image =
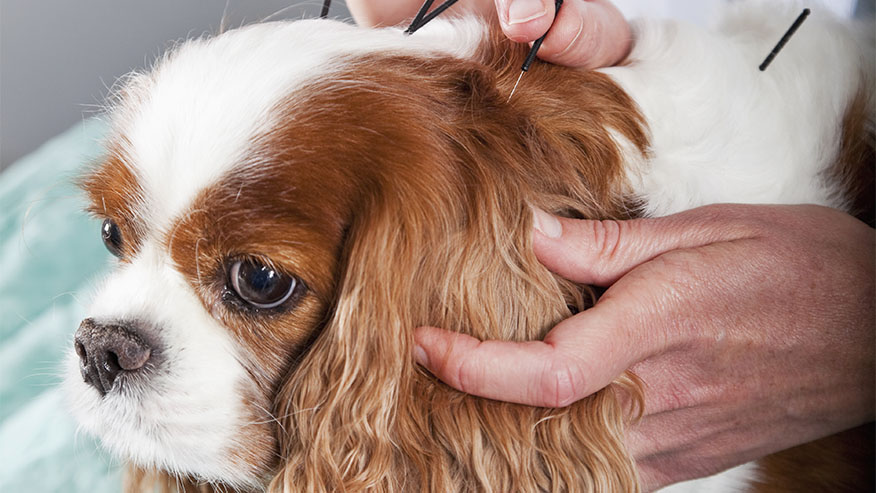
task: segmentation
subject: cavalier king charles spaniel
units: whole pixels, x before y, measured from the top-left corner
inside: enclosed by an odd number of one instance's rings
[[[531,249],[532,207],[578,218],[618,219],[668,214],[710,203],[817,203],[873,218],[873,34],[815,11],[765,72],[757,69],[798,13],[763,2],[733,5],[713,32],[669,20],[636,21],[634,50],[620,66],[591,72],[537,63],[508,100],[529,47],[507,41],[492,21],[471,17],[435,21],[409,37],[398,28],[366,29],[331,20],[263,23],[184,43],[159,60],[151,71],[126,77],[110,105],[111,132],[104,157],[82,181],[107,248],[119,259],[75,335],[67,372],[71,406],[82,427],[129,464],[127,491],[184,490],[299,492],[638,491],[636,468],[624,446],[624,431],[641,403],[642,386],[630,372],[591,397],[561,409],[535,408],[464,395],[437,381],[414,362],[413,329],[422,325],[439,326],[483,339],[538,340],[557,322],[593,304],[596,291],[559,278],[540,265]],[[811,467],[804,462],[783,472],[753,463],[687,487],[716,491],[729,484],[776,485]]]

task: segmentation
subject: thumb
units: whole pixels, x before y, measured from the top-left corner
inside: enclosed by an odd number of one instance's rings
[[[518,42],[532,42],[548,32],[538,56],[547,61],[563,65],[582,68],[596,68],[610,66],[620,62],[630,50],[632,38],[628,22],[610,0],[566,0],[557,12],[555,0],[495,0],[497,10],[503,32],[512,40]]]
[[[503,401],[543,407],[564,407],[605,387],[627,368],[643,357],[642,351],[651,350],[639,341],[629,341],[636,331],[629,330],[629,325],[611,321],[609,316],[624,312],[607,301],[560,323],[541,341],[518,342],[502,341],[481,341],[470,336],[432,327],[419,327],[415,333],[415,356],[418,362],[446,384],[466,393]]]
[[[623,60],[628,54],[632,45],[632,35],[628,22],[610,0],[566,0],[539,52],[539,57],[544,60],[566,66],[582,68],[596,68],[612,66]]]
[[[636,219],[623,221],[607,220],[582,220],[556,217],[534,207],[534,223],[533,248],[536,255],[547,268],[565,278],[580,283],[608,286],[639,265],[672,250],[694,248],[714,243],[750,238],[758,234],[751,225],[738,219],[745,215],[746,206],[730,205],[704,207],[661,218]]]

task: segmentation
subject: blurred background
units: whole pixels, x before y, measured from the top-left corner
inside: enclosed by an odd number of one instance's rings
[[[0,171],[56,134],[96,112],[114,81],[131,70],[145,68],[174,41],[217,31],[224,17],[227,27],[266,19],[292,19],[319,15],[321,0],[199,0],[195,1],[165,0],[1,0],[0,5]],[[630,18],[640,13],[673,17],[703,23],[721,0],[616,0],[617,4]],[[829,0],[824,2],[829,8],[846,15],[854,9],[855,0]],[[334,0],[330,16],[339,19],[350,19],[343,0]]]
[[[4,168],[48,139],[95,112],[115,79],[132,70],[145,68],[174,41],[217,31],[224,16],[227,27],[266,19],[290,19],[319,16],[321,0],[202,0],[190,1],[168,0],[2,0],[0,4],[0,170]],[[349,14],[342,0],[334,0],[330,14],[332,18],[347,19]]]

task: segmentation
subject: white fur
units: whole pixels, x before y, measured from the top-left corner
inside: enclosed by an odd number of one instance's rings
[[[759,471],[756,463],[748,463],[730,469],[719,474],[708,477],[675,484],[659,490],[662,493],[726,493],[747,491],[752,482],[759,479]]]
[[[103,444],[117,454],[143,466],[157,465],[169,470],[197,475],[208,479],[225,478],[241,481],[241,470],[228,462],[227,454],[233,446],[245,412],[240,396],[234,390],[246,384],[243,368],[238,362],[234,345],[226,329],[209,315],[164,251],[152,243],[147,243],[133,263],[121,265],[99,290],[89,314],[98,322],[135,321],[144,325],[145,331],[160,341],[156,352],[162,363],[143,385],[121,392],[109,392],[102,398],[79,377],[79,360],[74,352],[69,355],[66,387],[75,414],[83,429],[101,437]],[[254,485],[256,478],[248,478]]]
[[[486,31],[478,20],[436,21],[410,38],[393,29],[364,31],[341,23],[310,21],[254,25],[209,39],[189,41],[159,63],[153,73],[131,77],[113,114],[116,130],[128,140],[124,150],[144,193],[137,212],[148,228],[143,248],[129,264],[121,265],[98,292],[90,316],[104,322],[131,320],[147,321],[159,335],[167,367],[133,397],[109,393],[104,399],[80,380],[75,353],[70,356],[68,385],[74,410],[86,431],[100,435],[109,449],[140,464],[196,474],[202,478],[254,485],[261,479],[242,471],[228,456],[245,417],[239,389],[252,383],[240,362],[245,357],[232,342],[227,330],[204,309],[195,293],[175,269],[162,240],[174,223],[190,211],[193,198],[226,175],[254,170],[261,158],[251,154],[253,142],[276,124],[274,109],[307,83],[328,76],[362,54],[378,52],[471,57]],[[671,22],[637,22],[637,43],[629,66],[605,70],[638,101],[652,132],[651,160],[629,160],[630,182],[651,215],[660,215],[714,202],[811,202],[843,207],[835,184],[826,183],[819,174],[837,153],[839,123],[845,104],[857,89],[855,67],[860,50],[853,37],[833,21],[814,14],[765,74],[756,68],[794,17],[761,17],[764,6],[745,5],[726,19],[719,35]],[[752,467],[742,467],[708,482],[708,491],[717,491],[751,474]]]
[[[740,2],[729,8],[717,30],[710,32],[695,26],[672,21],[639,20],[633,23],[636,41],[628,65],[604,69],[636,100],[651,129],[652,159],[628,169],[634,192],[642,199],[648,215],[665,215],[712,203],[813,203],[844,209],[847,205],[837,182],[827,182],[821,172],[833,164],[839,151],[841,122],[850,101],[861,87],[861,64],[873,61],[873,43],[842,24],[826,11],[815,10],[764,73],[757,68],[802,9],[767,2]]]

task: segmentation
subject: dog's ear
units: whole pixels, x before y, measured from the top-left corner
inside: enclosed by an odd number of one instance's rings
[[[417,279],[417,265],[427,246],[416,222],[399,217],[414,212],[395,209],[395,205],[379,204],[380,197],[370,197],[364,209],[369,212],[359,214],[349,231],[336,306],[321,334],[280,392],[277,410],[284,433],[280,443],[287,464],[273,485],[278,491],[362,491],[379,485],[378,490],[386,489],[389,471],[393,469],[398,445],[393,443],[399,393],[410,393],[411,372],[416,370],[411,354],[411,335],[416,323],[424,322],[413,317]]]
[[[207,493],[226,492],[231,493],[238,491],[223,485],[213,485],[201,482],[193,478],[178,476],[168,472],[154,469],[143,469],[133,465],[127,465],[123,478],[122,491],[126,493]]]
[[[620,485],[635,490],[635,472],[622,447],[624,411],[613,388],[564,410],[541,409],[502,403],[461,394],[428,376],[413,360],[413,329],[422,324],[436,325],[485,339],[537,339],[569,313],[568,304],[583,309],[589,301],[580,288],[557,279],[540,265],[530,249],[531,214],[526,204],[507,195],[461,188],[470,196],[451,198],[438,210],[427,206],[437,203],[432,195],[453,195],[447,191],[429,190],[442,185],[425,180],[422,187],[371,195],[349,229],[337,303],[321,335],[280,390],[276,410],[282,432],[281,451],[285,464],[272,483],[271,491],[408,491],[420,487],[437,491],[454,491],[470,483],[505,490],[540,490],[558,484]]]
[[[581,485],[595,489],[635,491],[635,470],[623,447],[624,408],[615,390],[636,388],[630,377],[580,403],[561,410],[540,409],[492,401],[462,394],[428,376],[413,360],[413,329],[428,324],[486,339],[540,340],[553,325],[593,302],[586,289],[553,276],[538,261],[531,250],[532,214],[528,204],[587,217],[609,217],[606,207],[618,170],[605,177],[597,161],[618,162],[620,153],[606,129],[583,122],[594,114],[570,115],[558,101],[547,101],[551,114],[538,123],[524,105],[507,104],[492,73],[476,63],[442,63],[397,57],[381,61],[379,74],[366,67],[356,73],[356,91],[346,90],[343,108],[371,108],[383,97],[381,113],[367,112],[350,131],[369,126],[368,138],[355,140],[368,149],[355,171],[357,200],[346,234],[334,306],[317,340],[279,389],[275,406],[283,466],[270,487],[277,491],[386,491],[483,489],[532,491]],[[616,99],[615,88],[597,75],[585,80],[597,101]],[[586,130],[567,139],[548,139],[538,128],[545,127]],[[630,112],[617,128],[635,127],[635,112]],[[426,76],[436,70],[445,70],[443,77]]]

